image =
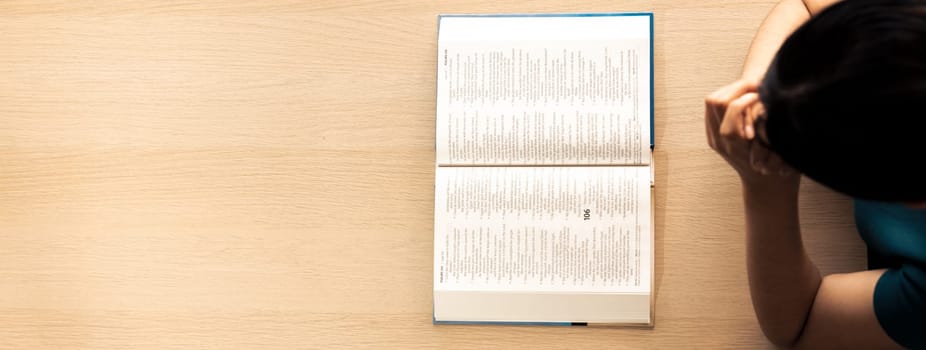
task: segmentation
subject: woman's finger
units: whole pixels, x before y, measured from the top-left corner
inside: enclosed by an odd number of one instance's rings
[[[720,135],[726,137],[737,137],[744,140],[748,139],[745,127],[747,123],[747,112],[750,107],[758,101],[758,94],[751,92],[743,95],[730,102],[726,110],[720,129]]]
[[[751,140],[756,137],[756,131],[754,127],[756,121],[760,118],[765,114],[765,109],[764,105],[760,100],[755,101],[748,109],[746,113],[746,123],[744,127],[746,138]]]
[[[710,110],[712,117],[716,118],[716,125],[720,125],[728,106],[731,102],[744,94],[757,91],[757,86],[754,84],[748,83],[742,80],[739,80],[724,86],[710,94],[704,99],[708,110]]]
[[[710,104],[717,105],[726,105],[733,100],[749,92],[756,92],[758,87],[754,84],[748,83],[742,80],[738,80],[719,89],[709,95],[706,99]]]

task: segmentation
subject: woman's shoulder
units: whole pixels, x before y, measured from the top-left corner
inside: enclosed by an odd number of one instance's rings
[[[869,216],[877,218],[896,220],[900,220],[910,224],[926,224],[926,209],[912,207],[903,203],[875,201],[862,199],[855,199],[854,203],[856,215]]]
[[[902,203],[882,202],[858,199],[854,201],[855,215],[855,222],[859,233],[868,246],[870,252],[883,256],[911,260],[926,264],[926,210],[913,208]]]
[[[874,291],[873,302],[876,316],[883,329],[898,343],[914,348],[926,347],[926,338],[922,334],[920,328],[926,318],[926,210],[913,208],[901,203],[892,203],[862,200],[855,200],[855,217],[859,232],[868,247],[869,268],[887,268],[879,279]]]

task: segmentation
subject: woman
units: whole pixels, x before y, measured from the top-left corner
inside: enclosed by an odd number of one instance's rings
[[[920,169],[926,145],[920,138],[926,134],[926,16],[926,0],[848,0],[840,2],[821,0],[782,0],[763,22],[748,54],[741,79],[712,93],[706,99],[706,122],[709,144],[740,174],[745,205],[748,277],[753,305],[763,332],[774,344],[814,349],[828,348],[851,349],[926,348],[926,208],[926,170]],[[869,252],[869,271],[821,276],[803,248],[798,219],[799,174],[855,198],[856,223]]]

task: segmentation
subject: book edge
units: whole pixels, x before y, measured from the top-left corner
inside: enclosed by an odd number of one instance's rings
[[[609,17],[632,16],[653,16],[653,12],[641,11],[643,12],[568,12],[546,13],[452,13],[438,14],[438,18],[449,17]]]

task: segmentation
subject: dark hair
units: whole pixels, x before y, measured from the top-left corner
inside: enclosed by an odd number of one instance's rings
[[[827,8],[795,31],[780,48],[758,90],[767,113],[766,132],[769,144],[785,161],[808,177],[839,192],[858,198],[888,201],[926,201],[926,164],[920,164],[926,157],[926,25],[926,0],[847,0]]]

